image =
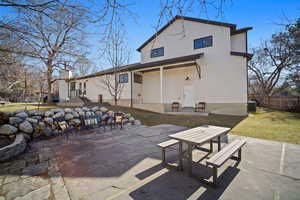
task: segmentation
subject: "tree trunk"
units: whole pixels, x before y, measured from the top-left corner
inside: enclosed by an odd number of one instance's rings
[[[51,90],[52,86],[51,88],[52,84],[52,61],[48,61],[47,64],[47,83],[48,87],[47,90],[48,94],[47,103],[52,103],[52,95]]]
[[[117,86],[118,87],[117,79],[117,75],[115,72],[115,78],[114,76],[115,79],[114,84],[115,82],[114,87],[114,104],[116,107],[118,99],[117,97],[118,93],[118,92],[117,88],[118,90]]]

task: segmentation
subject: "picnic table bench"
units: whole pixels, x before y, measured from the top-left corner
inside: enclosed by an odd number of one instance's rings
[[[207,160],[206,163],[208,166],[212,166],[213,174],[213,185],[216,185],[217,177],[217,169],[223,165],[227,160],[231,158],[236,160],[239,161],[241,160],[241,155],[242,145],[243,147],[246,143],[246,140],[244,139],[241,140],[239,139],[234,140],[234,141],[227,145],[220,151]],[[237,152],[238,152],[238,157],[234,157],[233,155]]]
[[[241,160],[241,147],[247,142],[244,140],[237,140],[227,145],[221,151],[221,137],[223,134],[227,134],[230,128],[215,126],[206,125],[204,126],[198,127],[180,132],[169,136],[173,139],[163,142],[157,145],[162,149],[162,164],[165,165],[166,163],[165,153],[165,149],[174,145],[179,144],[179,168],[183,171],[183,158],[185,158],[189,161],[187,162],[188,166],[188,171],[189,175],[192,175],[192,152],[194,148],[196,148],[205,143],[210,142],[210,146],[209,153],[213,152],[213,139],[217,138],[218,148],[218,152],[213,156],[206,162],[207,166],[212,166],[213,174],[213,185],[216,185],[217,175],[217,169],[225,163],[228,159],[233,158],[237,160]],[[184,142],[188,145],[187,151],[187,156],[183,154],[185,154],[182,147]],[[238,151],[238,157],[232,156]]]

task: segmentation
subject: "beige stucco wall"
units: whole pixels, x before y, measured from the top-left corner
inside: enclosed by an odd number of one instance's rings
[[[97,76],[99,77],[95,77],[84,79],[76,80],[76,89],[79,89],[79,84],[81,81],[82,85],[82,92],[83,90],[83,83],[86,82],[86,94],[85,96],[89,99],[94,102],[98,102],[98,97],[101,93],[103,96],[103,100],[106,101],[112,100],[113,98],[110,94],[106,85],[104,84],[105,76]],[[130,99],[131,97],[131,92],[130,81],[131,77],[129,72],[127,72],[128,74],[128,83],[122,83],[123,87],[121,94],[121,99]],[[110,80],[111,80],[111,84],[114,84],[114,78],[113,76],[109,76]]]
[[[247,50],[246,43],[247,38],[246,34],[247,34],[245,31],[244,33],[236,34],[231,36],[231,49],[232,51],[241,52],[246,52]]]
[[[64,80],[58,80],[59,93],[59,97],[60,101],[65,101],[68,97],[68,83]]]
[[[178,100],[182,105],[184,98],[183,96],[184,86],[192,86],[193,104],[203,101],[209,104],[221,104],[232,103],[245,105],[245,108],[241,109],[240,114],[246,114],[247,92],[247,77],[246,58],[238,56],[224,55],[224,59],[221,64],[218,59],[214,59],[214,57],[209,55],[200,59],[199,62],[201,69],[201,78],[199,79],[196,67],[192,65],[190,67],[170,69],[163,71],[163,104],[169,104]],[[160,71],[155,71],[151,72],[143,73],[142,98],[142,103],[160,103]],[[185,79],[189,76],[189,80]],[[223,112],[221,109],[219,113]],[[226,114],[226,108],[224,114]],[[214,113],[217,110],[213,110]]]
[[[240,114],[246,114],[247,92],[247,62],[246,58],[239,56],[232,56],[229,52],[234,51],[246,52],[246,33],[230,36],[230,28],[226,27],[181,20],[177,20],[164,31],[154,40],[143,48],[141,52],[141,59],[144,63],[199,53],[205,53],[197,62],[201,67],[201,79],[199,79],[195,66],[190,67],[164,70],[163,89],[163,103],[168,104],[175,101],[183,102],[183,90],[184,86],[191,85],[193,92],[193,99],[194,103],[201,101],[211,104],[224,104],[228,103],[235,104],[242,104],[240,110]],[[160,71],[147,72],[143,74],[142,98],[144,103],[161,103],[160,98]],[[208,48],[194,49],[193,46],[194,39],[211,35],[213,36],[213,46]],[[154,58],[150,58],[151,49],[160,47],[164,47],[164,56]],[[219,112],[217,109],[212,112]],[[189,80],[185,80],[188,75]],[[220,112],[230,112],[225,110]]]
[[[230,32],[230,27],[219,26],[183,20],[177,20],[161,33],[157,38],[153,40],[144,47],[141,51],[141,62],[143,63],[161,60],[177,57],[199,53],[210,54],[217,56],[221,54],[229,54],[231,49]],[[195,38],[196,39],[203,37],[210,36],[211,34],[213,37],[213,46],[208,48],[194,49],[193,43]],[[154,58],[150,58],[151,49],[160,47],[164,47],[164,56]]]

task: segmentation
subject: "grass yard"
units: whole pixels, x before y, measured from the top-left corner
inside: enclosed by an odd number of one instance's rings
[[[40,105],[36,102],[34,103],[9,103],[4,106],[0,106],[0,111],[11,111],[22,110],[26,109],[29,110],[38,109],[38,106],[40,110],[47,110],[55,108],[60,108],[60,106],[44,104],[40,104]]]
[[[166,123],[179,125],[192,128],[201,125],[207,124],[223,126],[234,128],[231,131],[232,134],[270,140],[279,141],[297,144],[300,144],[300,113],[296,113],[286,112],[274,110],[263,108],[258,108],[257,112],[246,117],[231,116],[223,115],[218,115],[212,114],[208,116],[181,116],[161,114],[144,111],[140,110],[121,107],[111,107],[110,109],[117,111],[117,110],[121,110],[125,112],[129,112],[136,118],[141,120],[145,125],[157,125],[162,123]]]
[[[234,129],[230,132],[234,134],[270,140],[279,141],[297,144],[300,144],[300,113],[296,113],[286,112],[269,109],[263,108],[259,108],[257,112],[253,114],[251,114],[237,125],[233,128]]]
[[[295,113],[279,111],[263,108],[258,108],[257,112],[249,115],[248,117],[231,116],[223,115],[218,115],[212,114],[208,116],[204,116],[186,115],[182,116],[174,115],[161,114],[142,110],[116,106],[110,106],[109,109],[116,111],[123,111],[132,114],[136,119],[140,119],[144,125],[149,125],[149,126],[161,124],[163,123],[172,124],[188,127],[190,128],[206,124],[230,127],[233,128],[231,132],[233,134],[264,139],[279,141],[297,144],[300,144],[300,113]],[[11,103],[0,108],[0,111],[13,111],[27,108],[27,110],[35,109],[39,108],[37,103]],[[50,105],[40,104],[40,110],[46,110],[54,108],[62,108],[55,105]]]

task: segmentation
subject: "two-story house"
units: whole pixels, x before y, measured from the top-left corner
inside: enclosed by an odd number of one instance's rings
[[[232,24],[180,16],[176,16],[167,24],[145,42],[137,49],[140,53],[141,57],[141,62],[119,67],[118,81],[124,86],[119,101],[119,105],[130,106],[138,108],[162,113],[171,111],[171,106],[172,102],[179,102],[181,108],[189,108],[194,107],[197,102],[206,102],[205,112],[234,115],[247,115],[247,63],[252,55],[247,52],[247,31],[253,29],[249,27],[237,29],[236,25]],[[114,100],[103,83],[103,79],[107,74],[111,74],[113,70],[109,69],[86,76],[75,78],[69,80],[69,91],[62,92],[65,94],[71,94],[78,90],[92,101],[98,101],[100,94],[103,101],[112,102]]]

